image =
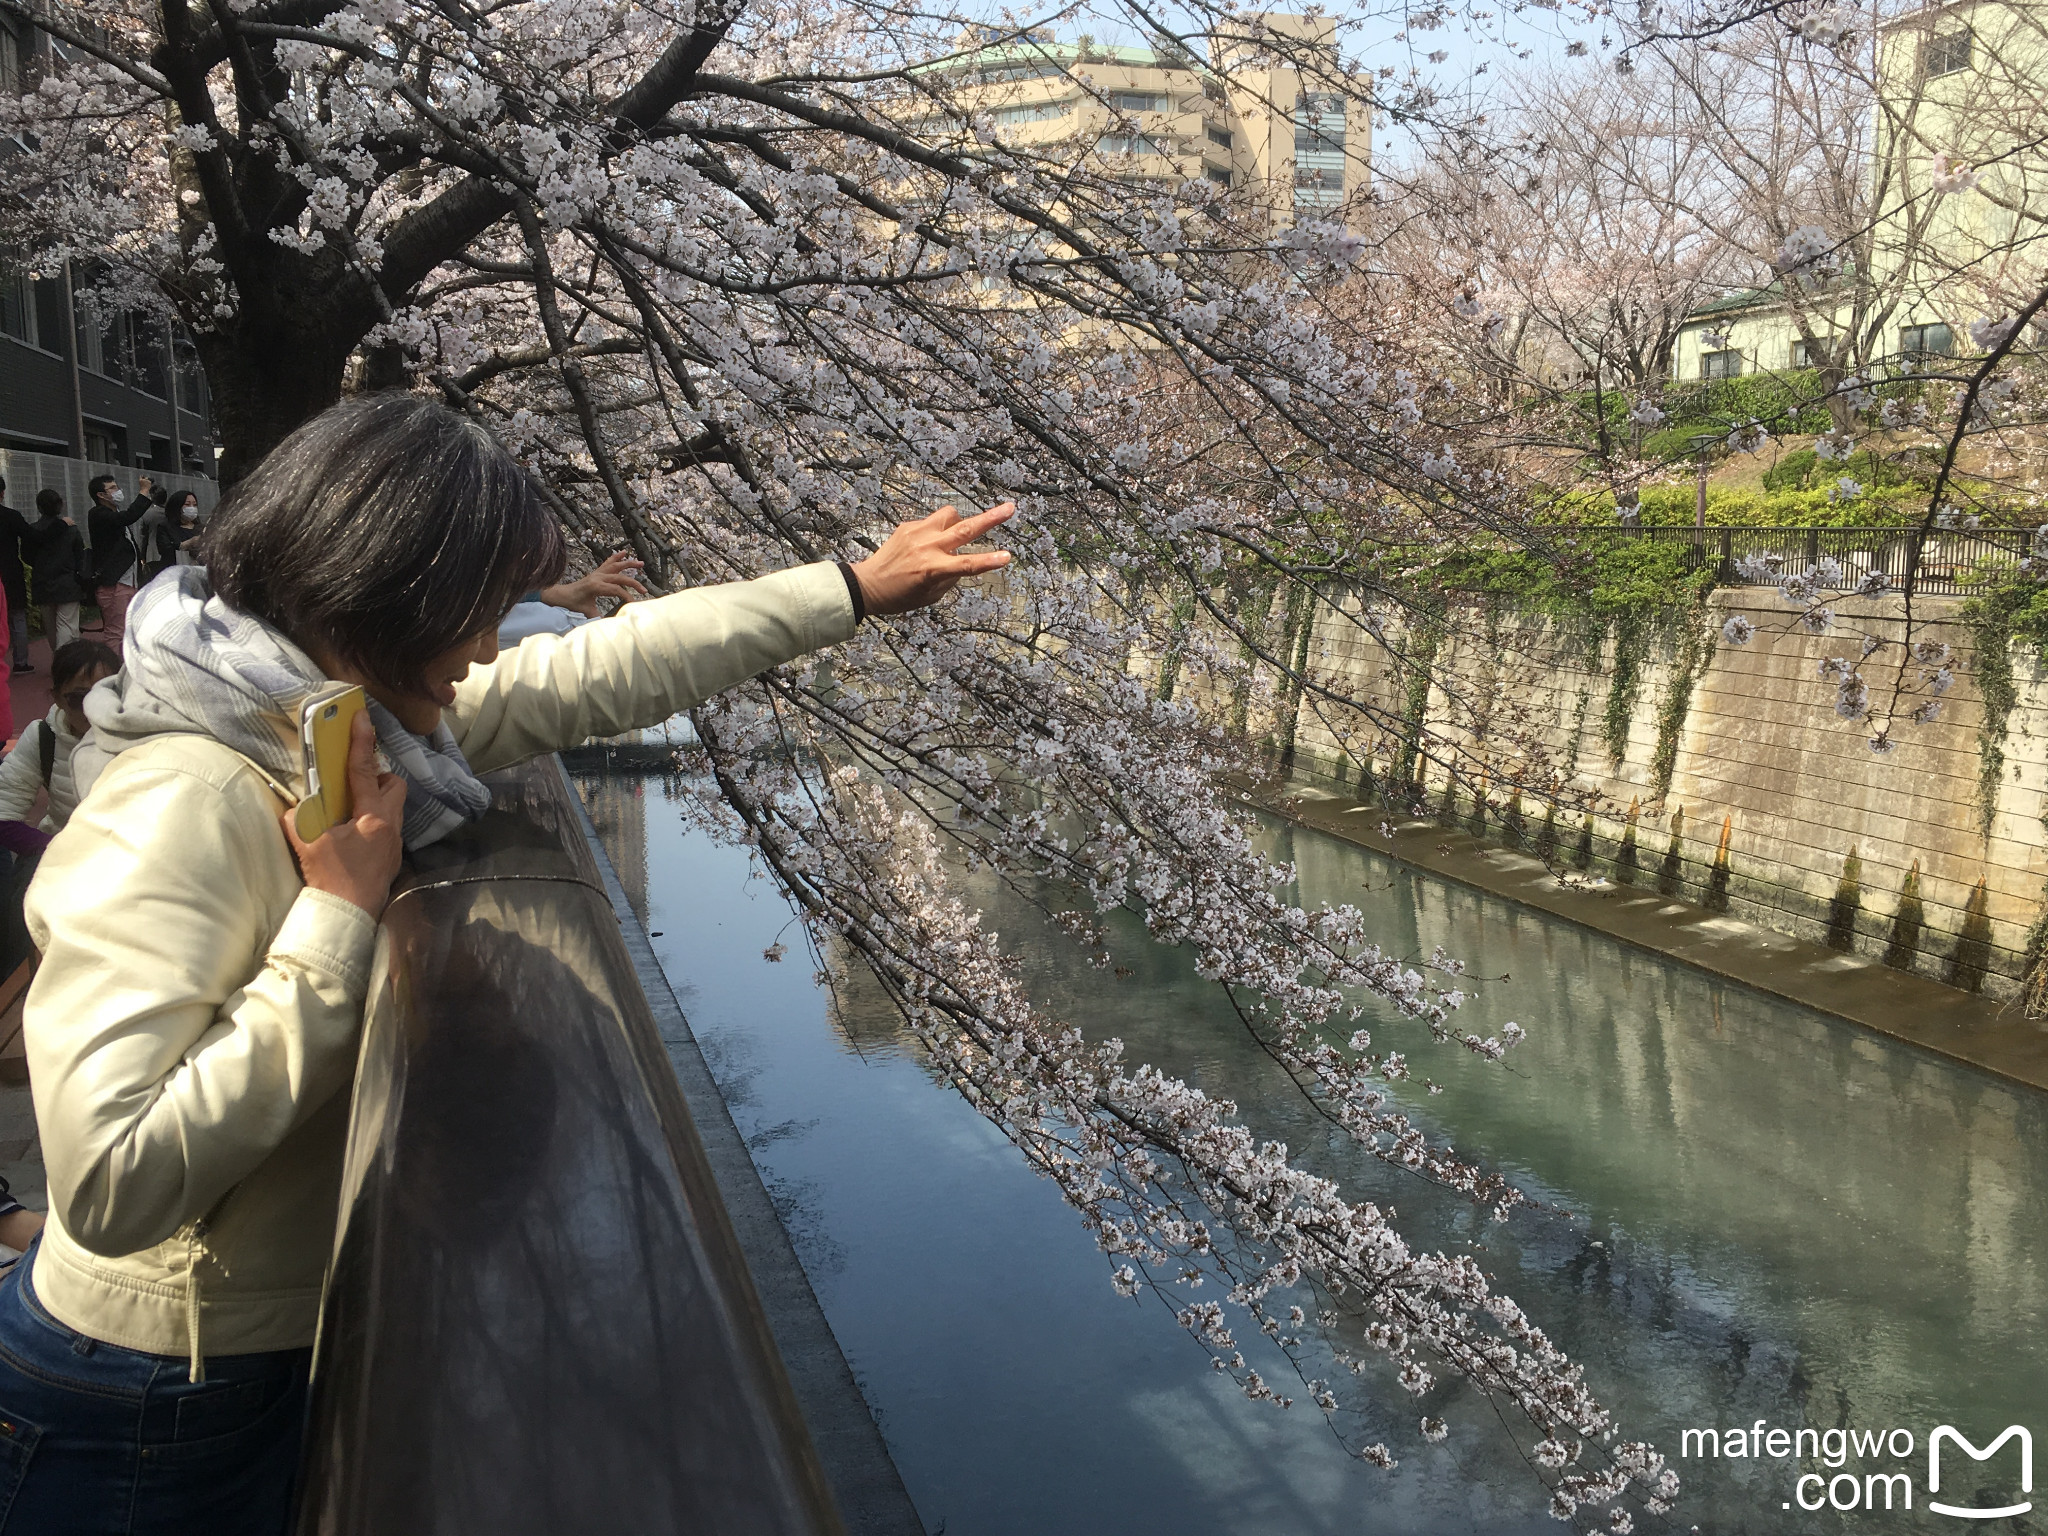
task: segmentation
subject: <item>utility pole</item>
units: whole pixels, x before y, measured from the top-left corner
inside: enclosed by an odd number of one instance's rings
[[[73,453],[80,461],[86,458],[86,444],[83,423],[78,326],[72,278],[72,261],[67,257],[63,270],[63,289],[65,316],[65,352],[69,363],[73,412]]]
[[[167,316],[164,323],[166,343],[166,368],[171,421],[171,474],[183,474],[181,431],[179,365],[176,344],[175,321]]]

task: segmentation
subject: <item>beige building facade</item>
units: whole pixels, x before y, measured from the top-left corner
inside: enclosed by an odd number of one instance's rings
[[[1223,49],[1207,64],[1171,47],[1104,46],[1037,33],[996,42],[930,66],[926,72],[956,112],[1015,147],[1056,152],[1072,148],[1122,180],[1171,187],[1198,177],[1269,207],[1276,224],[1340,218],[1370,181],[1371,109],[1366,81],[1340,73],[1333,20],[1266,13],[1249,20],[1283,42],[1278,50]]]

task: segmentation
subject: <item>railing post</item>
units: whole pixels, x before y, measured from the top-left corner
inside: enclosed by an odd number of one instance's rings
[[[1716,584],[1724,584],[1733,580],[1733,529],[1728,527],[1723,527],[1720,534],[1719,563],[1716,574]]]
[[[1819,536],[1820,530],[1816,527],[1810,527],[1805,530],[1805,565],[1809,570],[1819,562]]]

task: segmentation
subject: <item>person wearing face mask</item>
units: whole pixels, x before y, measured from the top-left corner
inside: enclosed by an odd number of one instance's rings
[[[163,565],[193,565],[199,563],[194,543],[200,532],[197,493],[185,491],[173,496],[166,510],[166,521],[159,533],[159,548],[163,553]]]
[[[47,715],[24,730],[0,766],[0,822],[25,823],[39,793],[47,792],[48,806],[36,829],[47,836],[65,826],[77,803],[70,758],[89,726],[83,707],[91,687],[120,670],[119,656],[102,642],[80,639],[59,648],[50,662],[54,702]]]
[[[350,1096],[377,925],[404,857],[486,812],[492,796],[479,774],[588,740],[658,723],[762,671],[850,637],[864,617],[923,607],[1009,556],[962,549],[1011,515],[1007,506],[964,519],[950,507],[903,525],[858,565],[830,560],[643,601],[565,636],[537,635],[500,654],[496,627],[518,596],[561,581],[567,547],[536,486],[480,426],[437,404],[395,393],[344,401],[298,429],[231,490],[208,521],[204,564],[167,571],[134,598],[120,675],[84,701],[92,729],[72,758],[80,803],[46,850],[25,907],[41,962],[27,997],[24,1036],[50,1190],[49,1218],[31,1255],[0,1279],[0,1436],[34,1426],[34,1453],[16,1466],[0,1532],[103,1536],[146,1528],[163,1536],[278,1536],[288,1519],[321,1286],[334,1235]],[[350,751],[352,818],[305,842],[290,815],[306,788],[298,731],[301,702],[330,679],[366,690]]]

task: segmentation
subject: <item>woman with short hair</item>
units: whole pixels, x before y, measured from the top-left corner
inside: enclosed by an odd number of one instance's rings
[[[50,1187],[49,1222],[31,1258],[0,1284],[0,1440],[14,1439],[13,1461],[0,1455],[0,1534],[127,1532],[139,1511],[152,1532],[277,1536],[286,1521],[323,1274],[334,1232],[350,1088],[376,926],[403,857],[488,808],[479,773],[599,736],[656,723],[753,674],[850,636],[863,614],[919,607],[1008,556],[959,550],[1009,512],[961,519],[949,509],[904,526],[858,567],[826,562],[633,604],[613,620],[497,655],[496,624],[517,596],[563,575],[564,540],[526,475],[479,427],[441,407],[396,394],[345,402],[299,429],[234,489],[209,520],[205,566],[168,570],[132,603],[123,674],[88,699],[93,731],[73,760],[82,803],[46,852],[27,909],[43,961],[28,999],[26,1041]],[[310,690],[329,679],[362,684],[371,700],[351,747],[354,818],[305,844],[287,815],[304,791],[297,709]]]

